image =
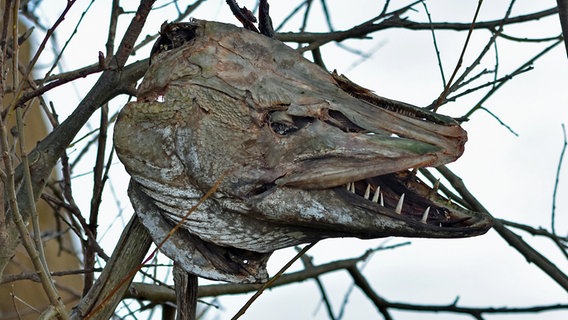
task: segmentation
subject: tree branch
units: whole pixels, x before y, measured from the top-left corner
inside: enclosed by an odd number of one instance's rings
[[[72,314],[72,319],[80,319],[105,320],[110,318],[119,302],[121,301],[125,291],[128,289],[128,284],[124,285],[125,281],[129,282],[132,271],[139,267],[150,247],[152,240],[145,228],[138,219],[136,215],[134,215],[122,234],[120,239],[108,263],[105,267],[102,273],[86,296],[82,299],[80,303],[74,310]]]
[[[373,32],[394,28],[399,28],[411,30],[444,30],[465,31],[470,29],[471,23],[435,22],[431,23],[427,22],[415,22],[396,15],[390,18],[375,24],[364,23],[344,31],[326,32],[317,32],[295,33],[289,32],[276,34],[276,38],[284,42],[309,43],[320,41],[320,45],[333,41],[342,41],[349,38],[362,38]],[[513,17],[508,19],[503,25],[507,25],[525,22],[540,19],[558,13],[558,7],[548,9],[535,13]],[[474,29],[492,29],[499,26],[503,23],[502,19],[477,22]]]
[[[568,291],[568,278],[558,267],[539,252],[528,244],[519,236],[511,231],[499,220],[495,218],[493,227],[503,239],[525,257],[526,261],[534,263],[557,283],[563,288]],[[471,205],[474,210],[488,214],[490,214],[484,207],[468,190],[462,180],[445,166],[440,166],[437,169],[452,185],[467,202]]]
[[[69,118],[67,119],[44,139],[40,142],[36,148],[29,153],[30,170],[33,189],[33,199],[38,199],[53,168],[69,144],[95,111],[103,104],[120,93],[128,91],[129,87],[134,86],[137,80],[142,77],[148,65],[148,61],[136,62],[125,68],[123,66],[138,36],[155,0],[142,0],[138,10],[129,27],[118,50],[113,70],[108,70],[103,73],[95,85],[82,101]],[[24,221],[29,218],[31,209],[27,201],[28,197],[26,188],[19,188],[17,192],[18,205]],[[11,257],[19,241],[15,239],[8,239],[4,241],[7,245],[4,254]],[[24,167],[20,165],[15,172],[15,181],[19,183],[22,179]],[[7,229],[16,229],[7,220]],[[5,265],[0,265],[0,272],[4,269]],[[7,237],[12,237],[17,234],[12,233]],[[3,258],[1,264],[8,263]]]
[[[561,22],[562,31],[564,38],[565,47],[567,52],[567,57],[568,55],[568,38],[567,40],[568,32],[568,0],[557,0],[557,4],[560,22]]]

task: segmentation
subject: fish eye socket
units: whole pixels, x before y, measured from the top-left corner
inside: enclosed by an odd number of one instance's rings
[[[277,134],[280,135],[288,135],[293,133],[297,131],[299,129],[292,123],[293,124],[287,123],[281,123],[275,122],[270,124],[271,129]]]
[[[268,120],[270,127],[272,131],[279,135],[289,135],[294,133],[313,121],[314,119],[310,117],[306,117],[292,116],[288,114],[284,111],[275,111],[269,114]]]

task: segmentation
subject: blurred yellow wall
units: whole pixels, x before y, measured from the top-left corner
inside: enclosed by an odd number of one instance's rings
[[[48,305],[48,301],[40,283],[36,283],[29,280],[24,280],[0,285],[0,319],[4,320],[13,319],[36,319],[39,315]],[[50,237],[45,243],[45,251],[49,267],[52,272],[56,271],[77,270],[81,268],[79,260],[75,254],[69,233],[65,233],[60,237]],[[39,140],[43,139],[47,134],[47,127],[42,116],[42,112],[36,100],[25,117],[26,150],[31,150]],[[72,308],[80,297],[83,285],[82,276],[78,275],[55,277],[56,285],[68,309]],[[67,226],[60,221],[60,231],[57,227],[58,222],[53,211],[47,204],[40,200],[37,207],[40,218],[40,226],[43,234],[55,235],[62,230],[67,230]],[[4,276],[33,272],[34,268],[24,248],[20,244],[16,254],[4,272]],[[21,46],[19,57],[20,64],[26,65],[31,55],[29,40]],[[8,93],[3,100],[5,104],[10,102],[12,98]],[[11,67],[8,73],[7,84],[11,84]],[[26,31],[26,26],[20,24],[20,31]],[[0,7],[4,9],[4,1],[0,1]],[[13,121],[8,125],[9,129],[14,125]],[[7,61],[7,65],[11,65],[12,61]]]

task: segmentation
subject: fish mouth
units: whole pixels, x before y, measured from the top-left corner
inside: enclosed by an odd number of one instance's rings
[[[355,237],[363,239],[370,239],[379,237],[398,236],[418,238],[458,238],[478,236],[486,233],[493,225],[493,219],[489,215],[467,209],[467,204],[457,199],[452,199],[439,193],[439,181],[424,183],[418,170],[404,170],[396,172],[367,177],[341,185],[324,188],[305,188],[287,185],[281,186],[274,182],[263,184],[247,195],[250,203],[277,204],[283,208],[277,214],[260,208],[258,218],[280,225],[291,227],[307,228],[312,231],[305,233],[314,235],[316,239],[332,237]],[[282,202],[284,192],[288,194],[286,202]],[[317,213],[311,213],[318,206]],[[314,208],[313,203],[319,204]]]
[[[405,236],[416,237],[425,236],[435,238],[473,236],[482,234],[491,228],[493,222],[490,216],[469,210],[462,206],[438,193],[438,183],[431,187],[418,177],[416,170],[405,170],[394,173],[362,179],[333,189],[336,194],[346,200],[353,206],[359,207],[364,210],[385,216],[392,219],[401,221],[411,229]]]

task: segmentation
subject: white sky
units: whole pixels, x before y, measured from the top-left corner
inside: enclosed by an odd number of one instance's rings
[[[513,135],[486,113],[478,111],[462,126],[470,133],[465,155],[449,167],[461,176],[474,195],[497,217],[538,227],[550,228],[552,193],[558,160],[563,142],[561,124],[568,122],[567,106],[568,68],[564,46],[560,45],[534,64],[534,69],[509,82],[484,105],[520,135]],[[459,297],[458,306],[516,307],[568,303],[566,292],[509,246],[494,232],[471,239],[447,240],[431,240],[411,239],[412,245],[376,253],[363,271],[379,295],[391,301],[438,305],[449,304]],[[383,96],[423,106],[435,99],[443,89],[430,33],[394,29],[373,34],[371,40],[345,42],[348,46],[367,52],[377,48],[367,60],[353,68],[352,64],[361,58],[331,44],[324,46],[323,54],[327,67],[346,74],[349,78]],[[249,310],[242,319],[328,319],[313,281],[267,291]],[[65,71],[96,62],[98,51],[105,51],[109,1],[97,1],[68,49]],[[101,231],[113,223],[103,241],[110,252],[128,216],[120,216],[115,224],[117,206],[127,215],[131,213],[126,193],[127,176],[117,159],[111,171],[112,188],[105,192],[104,209],[108,214],[101,223]],[[409,239],[393,238],[385,240],[334,239],[321,242],[309,252],[316,264],[356,256],[385,242],[392,245]],[[348,28],[357,22],[377,15],[382,8],[382,1],[354,0],[350,1],[328,0],[333,23],[337,29]],[[548,44],[521,44],[499,39],[499,76],[507,75]],[[433,21],[467,22],[471,20],[478,1],[438,1],[427,2]],[[63,119],[75,108],[80,98],[99,76],[95,75],[51,92],[48,96]],[[436,34],[447,78],[455,66],[466,36],[465,32],[445,31]],[[507,26],[504,33],[519,37],[550,37],[560,34],[559,19],[555,16],[532,24]],[[345,271],[322,277],[336,314],[352,281]],[[377,311],[356,287],[351,297],[343,319],[376,319]],[[565,166],[561,173],[556,209],[556,229],[561,234],[568,234],[568,203],[566,199],[568,170]],[[236,23],[223,0],[210,0],[193,14],[195,18]],[[207,319],[229,319],[249,297],[240,295],[221,298],[221,311],[210,310]],[[523,238],[553,260],[566,274],[568,265],[551,242],[520,233]],[[64,43],[88,1],[79,1],[58,31],[59,47]],[[485,1],[477,21],[502,18],[509,1]],[[445,106],[438,111],[455,116],[461,115],[477,102],[484,91]],[[160,10],[151,15],[140,38],[156,32],[164,20],[171,20],[177,15],[171,10]],[[515,4],[512,16],[547,9],[556,5],[556,1],[524,1]],[[479,31],[474,34],[464,62],[464,67],[474,59],[489,37],[489,31]],[[450,314],[405,313],[392,311],[396,319],[471,319]],[[271,15],[276,26],[299,1],[273,1]],[[85,188],[85,194],[77,195],[84,212],[88,212],[92,177],[81,176],[74,179],[74,184]],[[296,253],[292,250],[282,250],[274,254],[268,268],[272,274]],[[309,31],[326,31],[318,1],[315,1]],[[62,11],[65,2],[44,1],[45,12],[54,21],[52,10]],[[568,319],[568,311],[537,314],[539,319]],[[417,5],[417,11],[405,14],[414,20],[426,21],[423,6]],[[535,319],[533,315],[489,316],[485,319]],[[75,171],[76,175],[92,171],[92,162],[85,161]],[[493,51],[482,63],[489,69],[495,64]],[[148,57],[146,50],[133,57],[132,61]],[[240,5],[252,8],[255,1],[240,1]],[[131,21],[129,16],[121,19],[120,25],[125,26]],[[98,114],[94,114],[92,127],[98,126]],[[397,8],[399,1],[393,1],[392,9]],[[78,147],[68,151],[73,156]],[[121,108],[117,103],[111,111]]]

